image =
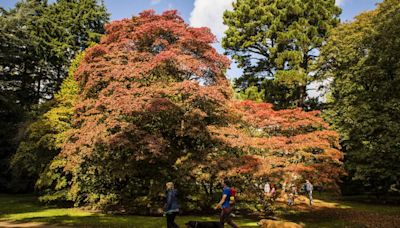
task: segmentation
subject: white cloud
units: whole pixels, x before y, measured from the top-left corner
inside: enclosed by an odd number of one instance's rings
[[[156,5],[160,3],[162,1],[160,0],[151,0],[151,5]]]
[[[227,27],[223,23],[223,14],[225,10],[233,10],[232,3],[235,0],[195,0],[194,4],[194,8],[190,16],[190,25],[194,27],[209,27],[219,41],[223,36],[224,32]]]

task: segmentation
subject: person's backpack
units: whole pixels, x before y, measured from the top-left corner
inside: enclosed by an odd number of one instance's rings
[[[230,189],[230,198],[229,203],[232,205],[236,203],[237,194],[236,190],[232,187]]]
[[[306,193],[307,192],[306,189],[306,184],[303,184],[300,190],[301,193]]]

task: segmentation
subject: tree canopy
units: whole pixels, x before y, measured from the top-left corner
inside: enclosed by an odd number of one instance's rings
[[[28,189],[33,189],[35,183],[40,174],[44,171],[46,167],[53,158],[60,153],[61,148],[66,139],[66,131],[70,129],[78,92],[78,84],[74,78],[74,74],[78,65],[84,56],[84,52],[77,55],[75,59],[72,63],[69,70],[69,76],[64,80],[60,90],[54,97],[54,99],[41,106],[41,113],[36,120],[29,124],[23,132],[21,139],[15,154],[13,154],[11,161],[12,174],[15,180],[20,183],[13,188]]]
[[[228,27],[222,42],[223,46],[244,71],[243,75],[236,81],[236,87],[243,89],[256,85],[260,91],[265,88],[265,100],[275,104],[275,108],[303,107],[307,97],[307,85],[313,81],[312,73],[320,48],[326,39],[328,31],[339,23],[338,17],[341,11],[335,4],[335,0],[238,0],[233,3],[233,11],[226,11],[224,15],[224,22]]]
[[[68,67],[75,53],[88,47],[91,42],[97,42],[104,31],[103,27],[108,18],[106,10],[102,4],[95,0],[79,1],[81,0],[68,1],[60,0],[50,4],[43,0],[27,0],[18,2],[15,8],[8,11],[4,11],[0,19],[0,36],[1,42],[0,71],[2,91],[7,92],[17,99],[17,103],[26,110],[30,110],[32,106],[44,100],[51,99],[53,95],[59,88],[68,71]]]
[[[11,182],[9,164],[11,157],[15,152],[21,138],[22,132],[43,110],[40,106],[48,100],[52,99],[54,94],[59,90],[62,83],[67,75],[69,66],[76,53],[88,47],[90,43],[97,42],[104,31],[103,25],[108,19],[108,14],[101,0],[59,0],[50,4],[45,0],[22,0],[17,2],[16,6],[9,10],[1,9],[0,14],[0,135],[0,153],[1,163],[0,180],[2,189]],[[11,190],[16,188],[9,186]]]
[[[358,16],[355,21],[343,24],[333,31],[325,47],[322,49],[319,76],[332,81],[330,88],[329,118],[341,135],[346,157],[346,165],[350,178],[354,181],[361,183],[362,191],[383,195],[392,192],[398,192],[400,186],[399,179],[400,167],[398,162],[400,158],[398,133],[400,128],[399,121],[400,87],[400,51],[399,47],[400,41],[398,35],[400,31],[400,7],[397,0],[385,0],[376,10],[364,13]]]
[[[61,200],[71,201],[76,205],[85,205],[106,209],[124,208],[140,213],[154,213],[159,206],[161,190],[166,181],[174,180],[185,197],[184,207],[192,209],[209,206],[219,178],[229,176],[238,178],[238,183],[243,183],[249,179],[267,175],[279,182],[283,179],[287,182],[301,181],[307,177],[334,189],[341,172],[341,154],[336,133],[329,130],[317,112],[304,112],[299,109],[279,111],[274,111],[271,104],[232,100],[233,92],[224,74],[229,62],[225,56],[218,54],[211,44],[216,40],[207,28],[192,28],[186,24],[176,11],[167,11],[160,15],[145,10],[139,16],[114,22],[106,26],[106,34],[98,44],[88,49],[75,74],[79,90],[79,94],[71,129],[66,132],[68,136],[60,152],[49,164],[38,180],[37,186],[44,194],[41,199],[46,201]],[[244,191],[247,185],[241,185]]]

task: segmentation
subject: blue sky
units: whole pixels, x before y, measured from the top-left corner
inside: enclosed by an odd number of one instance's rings
[[[203,26],[211,27],[210,28],[220,41],[225,28],[222,23],[222,14],[224,10],[231,8],[231,2],[234,0],[104,0],[108,10],[111,15],[111,19],[114,20],[131,17],[146,9],[155,9],[158,13],[168,9],[177,9],[185,20],[190,24],[196,27]],[[341,16],[342,21],[348,21],[363,11],[374,9],[377,3],[383,0],[337,0],[337,4],[344,10]],[[232,64],[232,69],[228,71],[228,78],[234,78],[240,76],[241,71]],[[17,0],[0,0],[0,7],[9,8],[14,6]],[[224,52],[218,42],[214,46],[215,46],[220,53]],[[48,2],[52,2],[55,0],[51,0]]]
[[[128,17],[142,11],[146,9],[154,9],[159,12],[161,12],[167,9],[172,8],[177,9],[185,19],[187,21],[189,21],[190,14],[194,8],[194,4],[195,0],[104,0],[111,15],[112,20],[124,18]],[[373,9],[376,3],[381,1],[379,0],[341,0],[340,5],[343,9],[343,13],[341,17],[344,20],[349,20],[361,12],[365,10]],[[18,0],[0,0],[0,6],[7,8],[13,7]],[[215,3],[219,1],[223,2],[227,0],[214,0]],[[201,1],[203,0],[196,0]]]

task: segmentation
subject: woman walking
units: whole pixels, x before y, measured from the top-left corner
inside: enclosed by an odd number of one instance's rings
[[[166,191],[166,198],[165,213],[167,220],[167,228],[179,228],[179,226],[174,221],[176,216],[179,212],[179,207],[177,197],[177,191],[174,187],[174,185],[171,181],[166,184],[167,193]]]

